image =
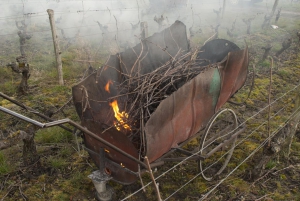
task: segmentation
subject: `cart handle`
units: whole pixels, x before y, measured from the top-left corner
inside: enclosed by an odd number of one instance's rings
[[[27,117],[18,113],[8,109],[1,106],[0,107],[0,111],[1,111],[8,114],[23,120],[37,126],[41,128],[46,128],[55,126],[67,123],[87,134],[109,147],[120,153],[134,161],[144,167],[147,168],[147,165],[141,161],[137,159],[131,155],[125,152],[119,148],[109,142],[98,136],[84,127],[73,121],[67,118],[65,119],[57,120],[52,122],[46,123],[42,123],[33,119]]]

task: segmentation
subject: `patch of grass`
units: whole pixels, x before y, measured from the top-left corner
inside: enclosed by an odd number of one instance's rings
[[[38,143],[66,143],[70,142],[73,138],[73,134],[59,127],[52,127],[50,128],[38,130],[35,136],[35,141]]]
[[[245,141],[244,144],[245,148],[244,146],[245,150],[250,151],[256,150],[255,149],[259,146],[255,143],[250,141]]]
[[[235,188],[235,191],[245,192],[249,192],[250,191],[249,186],[249,184],[245,181],[242,179],[239,178],[232,180],[232,187]]]
[[[5,155],[1,152],[0,153],[0,175],[8,173],[11,168],[10,168],[8,163],[7,163]]]
[[[64,200],[70,200],[70,195],[67,194],[61,191],[58,191],[54,192],[52,199],[55,200],[63,201]]]
[[[282,174],[280,175],[280,179],[285,180],[287,179],[286,175]]]
[[[267,169],[271,169],[275,167],[277,163],[275,162],[277,161],[271,160],[266,164],[265,168]]]
[[[11,95],[17,92],[17,88],[19,84],[18,83],[6,82],[4,84],[0,84],[0,91],[2,91],[7,94],[10,95]]]
[[[82,186],[82,183],[85,181],[92,181],[83,173],[79,172],[76,174],[74,174],[70,180],[71,185],[74,187]]]
[[[283,69],[282,69],[277,72],[279,76],[280,76],[284,79],[290,78],[289,77],[291,73]]]
[[[300,152],[300,142],[293,142],[291,146],[291,149],[296,152]]]
[[[66,160],[62,158],[58,157],[56,157],[52,156],[48,158],[48,163],[49,161],[50,166],[56,169],[60,169],[64,168],[67,164]]]
[[[73,61],[76,57],[76,54],[73,49],[73,52],[72,50],[70,51],[69,49],[69,52],[64,52],[62,55],[62,63],[65,67],[65,65],[67,66],[72,65],[72,59]]]
[[[92,183],[92,182],[87,176],[91,173],[90,170],[88,171],[83,171],[85,172],[78,171],[74,172],[71,177],[67,180],[64,181],[59,184],[61,190],[65,191],[63,192],[69,192],[67,193],[72,194],[83,193],[83,192],[92,190],[94,186]]]
[[[64,93],[62,92],[69,91],[70,90],[68,86],[62,85],[64,86],[58,85],[54,86],[53,86],[51,90],[52,93],[56,93],[54,92],[60,93]]]
[[[77,64],[72,64],[74,65],[66,66],[63,68],[63,73],[64,79],[69,79],[67,80],[74,79],[78,79],[76,78],[81,77],[86,70],[86,67],[81,66]]]
[[[263,60],[260,64],[261,67],[264,68],[270,68],[271,64],[269,60],[265,60],[264,62]]]
[[[64,158],[69,158],[72,153],[73,153],[73,149],[72,149],[69,147],[63,147],[61,150],[60,148],[59,155]]]

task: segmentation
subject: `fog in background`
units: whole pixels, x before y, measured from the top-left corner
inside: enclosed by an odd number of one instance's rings
[[[219,24],[219,29],[224,30],[230,27],[235,20],[238,28],[245,29],[245,25],[241,19],[255,18],[261,22],[265,15],[271,12],[274,0],[266,0],[262,3],[255,5],[245,2],[243,5],[235,7],[228,4],[225,11],[223,18],[218,19],[217,14],[223,6],[223,0],[81,0],[43,0],[1,0],[0,26],[1,26],[0,34],[3,39],[18,38],[17,34],[18,30],[15,24],[16,21],[23,22],[28,25],[28,31],[32,36],[33,41],[36,36],[42,37],[51,44],[51,36],[49,19],[46,9],[53,9],[56,21],[57,32],[60,38],[65,37],[70,39],[74,39],[78,37],[88,40],[98,41],[100,45],[102,40],[111,44],[117,40],[121,45],[126,44],[132,46],[139,42],[140,30],[138,23],[144,21],[148,23],[148,28],[149,36],[169,26],[177,20],[179,20],[186,24],[188,36],[191,29],[196,33],[204,33],[213,34],[215,27]],[[155,17],[161,20],[160,26],[154,19]],[[61,29],[64,33],[63,37]],[[242,17],[240,13],[243,13]]]

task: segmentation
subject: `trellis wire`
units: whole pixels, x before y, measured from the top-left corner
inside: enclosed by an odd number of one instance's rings
[[[165,199],[166,200],[171,197],[176,193],[179,191],[189,183],[195,179],[197,177],[203,172],[209,168],[217,162],[226,155],[229,151],[228,151],[222,155],[219,159],[204,170],[200,172],[194,177],[185,184],[178,189],[172,194]],[[236,144],[235,144],[234,148],[236,148],[238,146],[247,139],[255,133],[256,131],[267,123],[267,121],[265,121],[258,126],[249,134],[244,138]],[[270,117],[271,119],[275,117],[277,115],[284,109],[289,106],[286,105],[286,106],[277,111],[275,114]],[[211,143],[208,145],[209,146]]]
[[[261,148],[273,137],[282,129],[287,125],[290,119],[292,119],[295,114],[300,111],[300,107],[292,113],[289,117],[289,119],[285,122],[284,126],[279,126],[277,130],[276,130],[268,137],[253,151],[238,165],[224,178],[207,193],[200,199],[198,200],[201,201],[203,200],[211,193],[222,183],[245,162],[251,157]]]
[[[199,150],[199,151],[190,156],[187,157],[183,160],[172,167],[155,178],[155,180],[159,179],[160,178],[175,168],[181,164],[185,161],[186,161],[193,156],[197,155],[202,150]],[[272,105],[284,97],[291,92],[297,89],[300,85],[300,83],[297,85],[292,89],[288,91],[278,98],[272,102],[271,103],[270,105]],[[255,114],[250,117],[244,121],[244,122],[239,125],[241,126],[245,124],[245,123],[251,119],[252,119],[263,111],[269,107],[269,105],[267,105]],[[142,190],[143,189],[152,183],[153,182],[150,182],[143,187],[139,189],[135,192],[131,194],[123,199],[122,200],[122,201],[127,199],[131,197]],[[264,123],[259,126],[261,126],[265,124],[267,122],[264,122]],[[242,143],[240,141],[236,146]],[[234,129],[234,130],[230,132],[233,132],[237,129]],[[279,111],[281,111],[280,109]],[[201,175],[201,172],[200,173]]]
[[[245,121],[244,123],[253,117],[257,115],[258,115],[258,113],[263,112],[261,111],[265,109],[264,107],[262,110],[257,113],[256,114],[256,115],[254,115]],[[82,37],[87,37],[92,35],[86,35],[84,36],[79,36]],[[276,100],[270,104],[271,106]],[[161,178],[159,177],[155,178],[157,179]],[[132,29],[128,29],[126,30],[130,30]],[[97,35],[99,34],[95,34],[93,35]],[[147,184],[145,187],[148,186]],[[299,86],[298,84],[297,88]],[[280,99],[282,98],[281,96]],[[97,26],[96,24],[95,26]],[[120,29],[119,31],[121,31]],[[126,31],[125,29],[124,31]],[[110,33],[112,33],[111,31]],[[74,36],[73,38],[75,38]],[[289,93],[288,91],[287,93]],[[168,173],[167,171],[166,173]]]
[[[209,166],[202,171],[201,171],[195,176],[183,185],[173,193],[166,198],[165,200],[167,200],[183,188],[191,182],[196,178],[202,174],[202,172],[204,172],[219,161],[221,158],[225,156],[228,152],[226,152],[214,163]],[[123,201],[131,197],[137,193],[151,184],[153,183],[151,182],[147,183],[149,184],[144,185],[144,187],[133,193],[121,200]],[[246,137],[248,137],[254,133],[257,130],[264,125],[264,124],[268,122],[266,121],[259,126],[251,133]],[[154,179],[157,180],[161,175],[164,176],[170,170],[174,168],[174,166],[167,171],[156,178]],[[272,116],[272,118],[282,110],[281,108],[276,114]],[[235,147],[242,143],[240,141],[239,143],[235,145]],[[183,162],[179,162],[181,163],[174,165],[177,166]],[[246,138],[243,140],[242,140],[243,142]],[[198,154],[198,151],[197,153],[194,154]],[[279,128],[281,127],[282,128],[280,125]],[[273,136],[272,134],[271,138]],[[200,149],[199,153],[201,151]],[[239,167],[241,165],[240,163]]]

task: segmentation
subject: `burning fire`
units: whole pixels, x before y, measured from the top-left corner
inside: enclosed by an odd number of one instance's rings
[[[109,88],[111,83],[112,86],[113,82],[110,80],[108,80],[108,81],[104,88],[105,88],[105,92],[106,90],[109,94],[110,93],[110,89]]]
[[[114,115],[118,122],[118,123],[115,122],[114,124],[117,130],[120,131],[122,126],[124,129],[131,130],[131,129],[129,125],[125,123],[124,119],[127,119],[128,118],[128,114],[124,111],[120,113],[119,110],[118,104],[117,100],[115,100],[112,102],[108,104],[112,107],[115,114],[116,115]]]

